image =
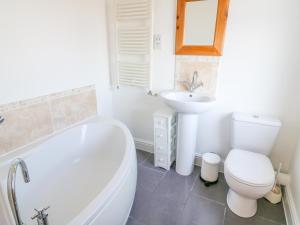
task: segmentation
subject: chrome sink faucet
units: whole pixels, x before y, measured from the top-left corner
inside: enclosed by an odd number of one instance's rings
[[[7,185],[7,189],[8,197],[13,216],[14,216],[15,221],[16,225],[24,225],[20,217],[20,213],[17,202],[15,185],[16,177],[16,173],[19,165],[21,168],[25,184],[30,182],[30,179],[28,171],[26,164],[22,159],[18,158],[14,160],[10,167],[8,175]]]
[[[198,77],[198,71],[194,71],[193,75],[192,80],[191,82],[187,81],[180,81],[180,83],[184,85],[186,87],[188,91],[192,93],[193,92],[198,88],[203,86],[204,85],[202,81],[198,82],[197,83]]]

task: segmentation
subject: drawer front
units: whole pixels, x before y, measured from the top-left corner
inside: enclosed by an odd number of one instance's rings
[[[170,153],[170,149],[166,146],[168,145],[155,145],[155,153],[159,153],[168,154]]]
[[[170,162],[170,158],[168,154],[155,154],[155,160],[156,164],[164,165],[168,165]]]
[[[158,128],[167,129],[168,125],[168,122],[166,118],[159,117],[155,117],[154,120],[154,128]]]
[[[155,144],[160,146],[161,145],[167,145],[168,135],[167,131],[164,129],[160,129],[156,128],[155,131],[154,136],[155,134],[154,140],[155,138]]]

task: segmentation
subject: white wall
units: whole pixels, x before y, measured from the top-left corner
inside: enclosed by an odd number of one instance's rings
[[[152,113],[164,105],[157,97],[146,96],[145,91],[135,88],[123,88],[110,94],[108,74],[106,28],[104,0],[44,1],[30,0],[26,1],[14,0],[1,0],[0,15],[0,104],[38,96],[90,84],[96,84],[102,112],[109,115],[111,106],[114,108],[114,115],[124,121],[131,129],[135,137],[151,141],[153,137]],[[287,1],[246,1],[231,0],[224,54],[221,60],[217,94],[218,104],[215,109],[201,116],[199,123],[198,143],[197,152],[216,151],[225,157],[230,148],[229,137],[230,112],[235,111],[243,111],[278,116],[284,124],[271,157],[275,165],[282,160],[284,171],[288,168],[292,153],[296,146],[298,134],[300,130],[300,96],[298,92],[298,86],[300,82],[300,48],[299,42],[300,34],[299,1],[295,0]],[[162,49],[154,51],[154,86],[158,89],[172,88],[174,81],[174,52],[175,0],[154,0],[154,33],[162,34]]]
[[[279,117],[284,123],[271,157],[275,166],[279,161],[283,162],[283,170],[287,171],[292,153],[295,148],[297,140],[297,135],[300,130],[300,112],[298,86],[300,82],[300,70],[299,57],[300,19],[297,11],[300,7],[300,2],[296,0],[287,1],[261,1],[257,0],[251,1],[245,1],[231,0],[225,43],[224,55],[221,59],[217,92],[218,105],[210,112],[201,115],[199,123],[198,141],[197,152],[215,151],[225,157],[230,148],[229,137],[230,133],[230,115],[232,111],[251,112]],[[146,96],[144,91],[133,88],[125,88],[114,92],[113,97],[114,114],[128,125],[135,136],[153,142],[152,112],[164,105],[156,98]],[[175,17],[169,12],[176,9],[175,1],[161,1],[155,10],[157,21],[164,21],[163,26],[167,29],[175,25]],[[165,37],[165,41],[174,43],[174,33],[170,32]],[[165,69],[164,63],[157,63],[159,69]],[[160,76],[170,76],[170,74],[161,73]],[[153,29],[160,24],[155,23]],[[173,57],[170,50],[169,57]]]
[[[278,165],[279,161],[283,162],[283,168],[286,172],[289,166],[289,161],[297,143],[297,138],[300,128],[300,96],[297,92],[300,81],[300,64],[298,63],[300,46],[299,42],[300,34],[300,16],[296,9],[300,7],[300,2],[296,0],[287,2],[277,1],[242,1],[233,0],[230,5],[230,9],[227,32],[225,43],[224,56],[221,60],[219,76],[219,85],[217,95],[219,105],[211,114],[211,116],[203,117],[203,121],[206,120],[211,121],[213,129],[209,129],[212,136],[217,138],[216,144],[212,145],[203,138],[199,138],[199,150],[216,150],[224,152],[224,147],[229,147],[228,142],[228,138],[223,138],[228,132],[228,114],[232,111],[241,111],[257,113],[275,116],[280,118],[283,122],[283,126],[271,157],[275,165]],[[209,130],[204,127],[199,132],[205,132]]]
[[[294,155],[290,171],[291,175],[291,184],[290,184],[293,200],[295,207],[297,220],[300,222],[300,162],[300,140],[296,151]]]
[[[46,0],[42,1],[34,0],[1,0],[0,17],[0,104],[11,102],[87,85],[96,83],[98,99],[101,105],[99,108],[102,113],[109,114],[111,106],[111,97],[109,89],[108,60],[107,50],[106,23],[104,0],[76,0],[72,1],[64,0]]]

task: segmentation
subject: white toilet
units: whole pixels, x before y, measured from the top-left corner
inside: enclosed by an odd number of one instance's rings
[[[232,118],[231,145],[232,149],[225,160],[224,169],[225,178],[230,188],[227,195],[227,203],[230,209],[236,214],[241,217],[250,217],[254,216],[257,210],[257,199],[262,197],[271,190],[275,180],[275,174],[270,160],[267,156],[269,155],[277,136],[282,123],[277,119],[266,117],[255,116],[247,114],[237,113],[233,113]]]

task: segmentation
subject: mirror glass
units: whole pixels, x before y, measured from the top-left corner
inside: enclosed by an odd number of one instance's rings
[[[213,45],[214,41],[215,30],[218,5],[218,0],[197,0],[195,1],[187,1],[186,4],[185,12],[184,33],[183,44],[187,45],[200,46]]]

